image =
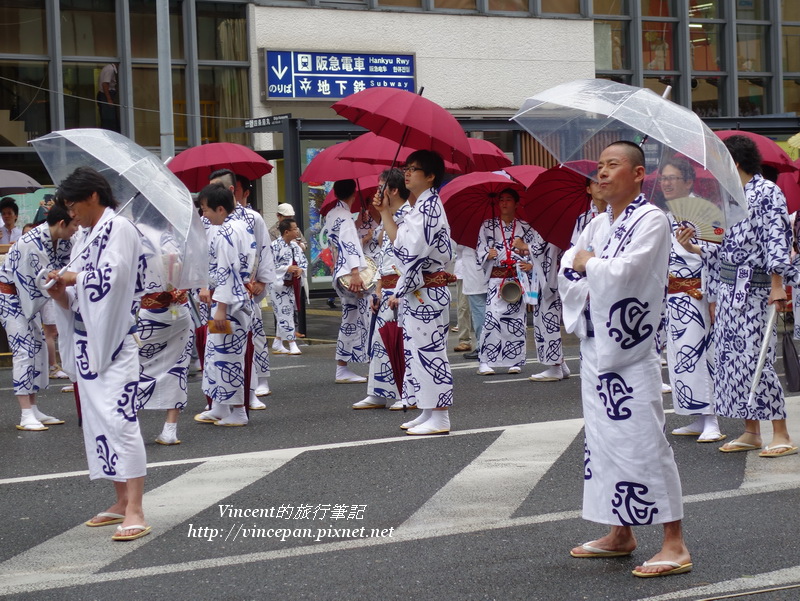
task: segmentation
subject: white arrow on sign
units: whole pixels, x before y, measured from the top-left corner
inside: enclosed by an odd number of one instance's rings
[[[278,79],[282,79],[288,70],[288,66],[286,67],[282,67],[281,57],[279,54],[277,61],[278,62],[277,67],[273,66],[272,69],[278,78]]]

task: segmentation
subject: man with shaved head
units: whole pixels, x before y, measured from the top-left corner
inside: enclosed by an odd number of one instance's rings
[[[637,546],[632,526],[662,523],[665,531],[661,551],[632,572],[639,577],[667,576],[691,571],[692,563],[682,535],[682,493],[677,467],[664,431],[665,418],[661,399],[661,368],[654,341],[665,303],[671,232],[667,215],[649,203],[640,190],[645,174],[643,151],[631,142],[615,142],[604,149],[599,158],[597,175],[602,197],[612,210],[594,218],[563,258],[558,287],[562,293],[564,324],[581,339],[581,373],[585,436],[583,519],[610,525],[609,534],[571,549],[571,556],[581,558],[629,556]]]

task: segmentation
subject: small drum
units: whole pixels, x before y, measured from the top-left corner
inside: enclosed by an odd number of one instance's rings
[[[379,276],[378,268],[374,260],[369,257],[365,257],[366,267],[361,269],[359,273],[365,288],[364,293],[370,293],[375,290]],[[351,275],[347,274],[338,278],[337,282],[344,290],[348,289],[351,281]]]
[[[506,279],[503,283],[499,294],[502,299],[511,304],[518,302],[522,297],[522,289],[518,281],[510,279]]]

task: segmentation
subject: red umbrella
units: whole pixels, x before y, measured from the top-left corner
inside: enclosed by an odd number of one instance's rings
[[[762,160],[763,164],[770,166],[781,172],[793,171],[797,169],[788,154],[773,140],[765,136],[746,131],[734,130],[723,130],[715,132],[717,136],[724,140],[734,135],[742,135],[751,139],[755,142],[762,156]]]
[[[794,172],[792,173],[787,172],[783,173],[779,173],[777,180],[777,184],[783,192],[786,199],[787,211],[790,214],[800,210],[800,172]]]
[[[537,177],[546,171],[546,168],[534,165],[511,165],[502,169],[525,188],[530,187]]]
[[[477,244],[479,231],[482,222],[500,214],[496,206],[497,198],[502,190],[511,188],[522,194],[524,190],[523,186],[506,176],[490,172],[474,172],[456,178],[442,188],[440,194],[451,229],[451,237],[459,244],[475,248]]]
[[[219,169],[229,169],[236,174],[255,180],[272,171],[273,166],[262,157],[250,149],[242,145],[233,143],[211,143],[190,148],[181,152],[168,164],[168,168],[184,183],[191,192],[198,192],[208,183],[210,174]]]
[[[468,142],[470,146],[473,156],[474,166],[473,171],[496,171],[512,165],[512,162],[500,148],[491,142],[480,138],[468,138]]]
[[[339,153],[338,158],[343,160],[374,164],[389,168],[392,164],[399,165],[405,164],[407,157],[417,149],[406,146],[398,146],[398,143],[387,138],[379,136],[372,132],[368,132],[347,143],[346,147]],[[445,159],[445,168],[448,173],[462,173],[462,168],[457,164]]]
[[[547,170],[537,178],[524,194],[522,204],[526,220],[548,242],[562,249],[568,249],[578,216],[589,210],[591,200],[586,191],[586,176],[563,166],[557,166]]]
[[[401,396],[403,387],[405,364],[403,330],[395,319],[394,321],[388,321],[378,329],[389,359],[396,387]]]
[[[419,95],[403,90],[392,88],[375,87],[366,89],[351,95],[331,105],[338,114],[378,135],[415,149],[426,149],[438,152],[444,159],[456,163],[466,170],[472,165],[472,153],[464,130],[455,118],[446,110],[437,104]]]
[[[366,176],[377,176],[384,168],[383,166],[345,160],[341,160],[339,156],[348,146],[351,142],[347,141],[336,144],[323,150],[312,159],[300,177],[300,181],[311,183],[318,183],[348,179],[356,179]]]
[[[370,206],[378,187],[378,176],[373,174],[356,179],[357,189],[353,200],[350,207],[352,212],[357,212]],[[321,215],[325,216],[333,207],[336,204],[337,200],[332,188],[326,196],[319,210]]]

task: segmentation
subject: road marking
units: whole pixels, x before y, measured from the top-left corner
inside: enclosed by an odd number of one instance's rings
[[[103,540],[103,557],[96,557],[98,538],[109,534],[80,525],[0,564],[0,595],[46,590],[164,574],[222,567],[435,537],[579,519],[579,510],[512,518],[513,512],[524,500],[539,480],[581,432],[582,419],[496,427],[454,432],[454,436],[499,431],[503,433],[396,530],[392,538],[360,538],[329,543],[316,543],[290,548],[112,572],[103,571],[106,566],[155,539],[173,530],[176,526],[271,472],[306,451],[361,446],[391,442],[414,444],[414,436],[339,443],[158,463],[149,467],[197,463],[201,465],[144,495],[149,519],[157,527],[153,534],[136,543],[113,545]],[[780,461],[761,461],[761,470],[748,470],[741,488],[683,497],[685,504],[711,501],[800,488],[800,471],[796,467],[797,455]],[[799,566],[773,572],[649,598],[641,601],[667,601],[705,594],[746,590],[762,586],[796,582]],[[789,397],[786,406],[795,415],[800,405],[800,397]],[[30,478],[67,478],[63,473]],[[530,440],[537,440],[536,453],[531,450]],[[794,419],[793,435],[800,426]],[[29,481],[17,478],[0,482]],[[440,514],[443,510],[450,514],[444,519]]]

